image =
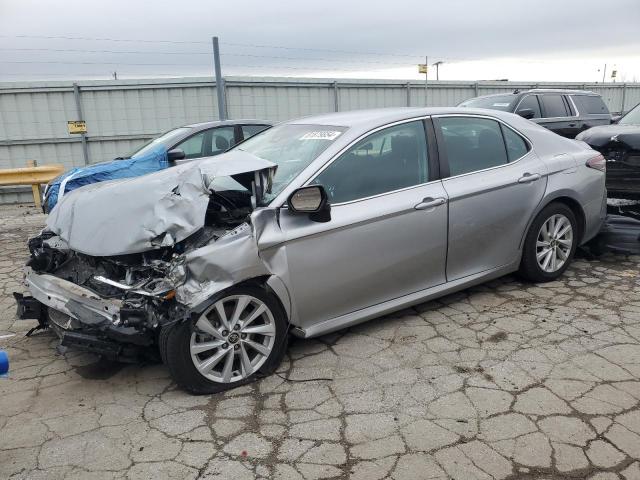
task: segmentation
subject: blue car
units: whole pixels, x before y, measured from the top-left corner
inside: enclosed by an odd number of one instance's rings
[[[231,121],[218,121],[194,124],[173,129],[148,142],[127,157],[119,157],[114,160],[71,169],[53,180],[46,186],[43,197],[43,211],[49,213],[63,195],[82,186],[109,180],[135,177],[158,171],[191,160],[218,155],[244,140],[272,126],[271,122],[255,120],[235,120]]]

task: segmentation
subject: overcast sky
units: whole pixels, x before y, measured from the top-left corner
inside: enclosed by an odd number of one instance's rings
[[[110,0],[85,0],[74,2],[55,0],[0,0],[0,81],[82,78],[109,78],[114,70],[120,78],[155,76],[212,76],[211,36],[220,36],[224,75],[285,76],[418,79],[417,65],[428,55],[430,63],[441,60],[440,80],[485,80],[498,79],[544,81],[602,82],[604,64],[607,63],[607,81],[611,81],[610,71],[617,70],[617,81],[640,81],[640,0],[433,0],[303,1],[299,0],[241,1],[183,0],[178,1]],[[430,69],[429,77],[435,79],[435,68]]]

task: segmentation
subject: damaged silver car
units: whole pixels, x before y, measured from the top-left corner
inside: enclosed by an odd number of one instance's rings
[[[35,318],[59,334],[61,348],[79,348],[121,360],[134,360],[159,352],[177,384],[194,393],[213,393],[274,372],[285,353],[288,334],[312,338],[515,271],[535,282],[554,280],[566,270],[577,247],[597,234],[606,212],[603,157],[582,142],[562,138],[515,115],[497,111],[445,108],[439,109],[388,109],[329,114],[281,124],[248,140],[223,155],[137,178],[85,186],[69,194],[54,208],[43,231],[28,242],[31,255],[25,268],[30,297],[16,294],[21,318]]]

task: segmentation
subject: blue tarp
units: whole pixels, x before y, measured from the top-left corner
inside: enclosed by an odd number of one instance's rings
[[[127,159],[110,161],[73,169],[53,180],[49,185],[47,192],[47,209],[49,213],[57,203],[61,184],[68,178],[64,190],[65,194],[80,187],[87,185],[105,181],[135,177],[158,171],[169,167],[166,147],[161,146],[139,157]]]

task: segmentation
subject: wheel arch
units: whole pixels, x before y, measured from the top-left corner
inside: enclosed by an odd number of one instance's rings
[[[535,219],[542,210],[552,203],[560,203],[565,205],[570,208],[576,219],[578,230],[578,245],[580,245],[586,229],[586,215],[579,201],[568,191],[558,191],[552,196],[545,197],[540,203],[532,215],[521,238],[520,245],[520,250],[522,250],[526,236],[531,226]]]
[[[246,279],[232,286],[235,287],[246,285],[257,286],[264,288],[269,292],[277,299],[286,315],[286,319],[288,323],[291,323],[292,315],[292,305],[289,291],[284,282],[277,275],[264,275]]]

